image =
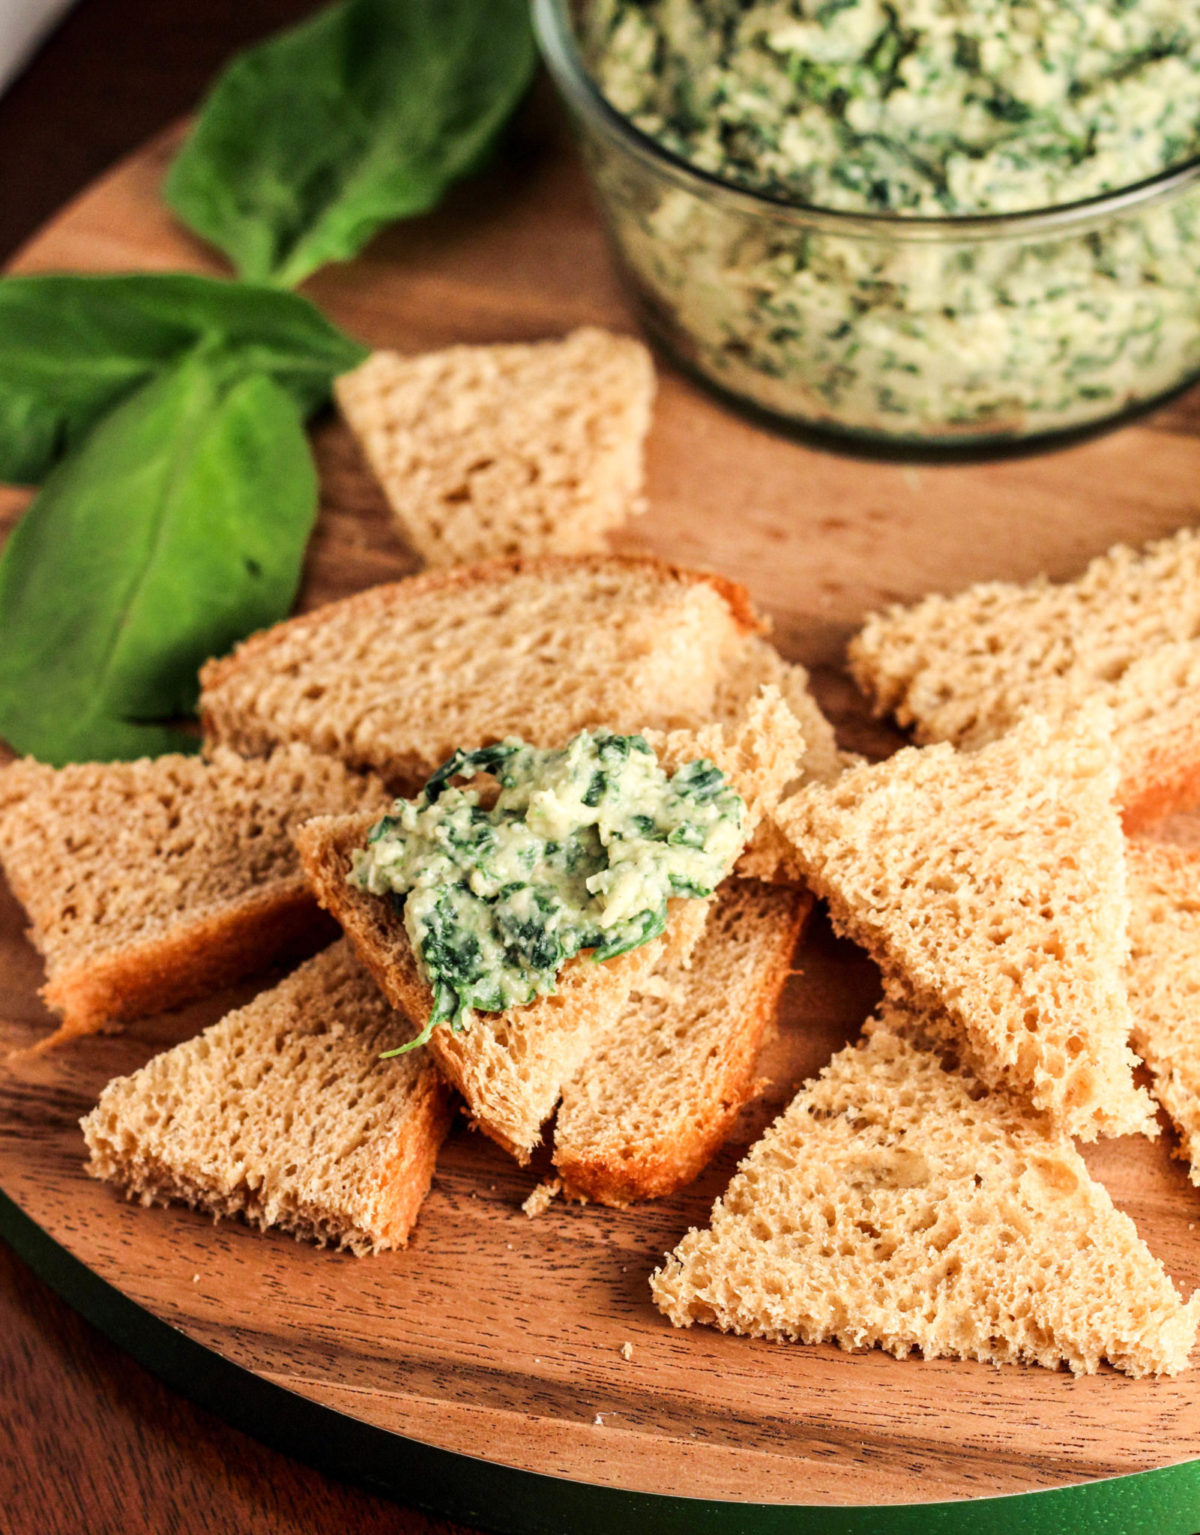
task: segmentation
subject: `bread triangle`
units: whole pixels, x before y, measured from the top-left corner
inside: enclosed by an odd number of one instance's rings
[[[1200,1320],[1200,1291],[1185,1304],[1127,1216],[1117,1211],[1064,1133],[1006,1092],[988,1093],[966,1072],[944,1070],[938,1058],[891,1032],[887,1010],[866,1044],[840,1051],[751,1151],[713,1213],[708,1230],[691,1230],[651,1280],[655,1302],[677,1326],[703,1321],[728,1331],[810,1343],[835,1341],[848,1350],[878,1346],[901,1358],[912,1352],[1004,1363],[1021,1361],[1094,1373],[1104,1358],[1130,1375],[1175,1374],[1186,1366]]]
[[[336,383],[337,400],[409,541],[429,564],[442,565],[517,555],[573,554],[604,550],[606,534],[642,508],[643,443],[650,423],[655,374],[649,352],[639,341],[586,326],[560,339],[530,343],[457,346],[415,357],[381,350]]]
[[[254,755],[281,741],[299,741],[352,767],[374,769],[396,793],[414,792],[457,747],[517,736],[536,745],[557,746],[584,728],[606,727],[618,731],[691,726],[710,717],[720,679],[748,637],[761,627],[743,588],[720,578],[646,559],[545,557],[431,571],[394,584],[377,586],[262,632],[202,670],[201,710],[206,738]]]
[[[584,1061],[564,1090],[554,1129],[554,1158],[567,1195],[620,1207],[641,1199],[664,1197],[694,1179],[724,1142],[743,1103],[755,1093],[754,1061],[788,975],[794,943],[813,902],[808,891],[769,887],[755,880],[729,879],[718,892],[691,964],[664,965],[633,994],[620,1016],[596,1034]]]
[[[429,1059],[415,1054],[382,1061],[381,1054],[412,1037],[410,1025],[390,1008],[343,940],[321,953],[279,984],[194,1038],[154,1058],[139,1071],[108,1084],[96,1108],[82,1121],[91,1175],[109,1181],[143,1204],[179,1201],[220,1216],[239,1215],[260,1228],[276,1226],[305,1238],[366,1254],[404,1245],[426,1193],[452,1113],[449,1093]]]
[[[1010,1084],[1080,1137],[1155,1131],[1152,1104],[1131,1078],[1135,1060],[1127,1044],[1131,1025],[1123,972],[1128,950],[1128,903],[1123,836],[1113,802],[1115,776],[1108,709],[1092,704],[1068,720],[1052,723],[1032,715],[1001,739],[967,756],[947,745],[903,750],[883,763],[851,769],[832,787],[811,786],[784,802],[776,814],[812,887],[828,900],[835,925],[874,954],[893,996],[912,998],[920,1011],[947,1014],[964,1036],[973,1066],[990,1085]]]
[[[598,966],[583,958],[566,964],[556,993],[505,1013],[478,1015],[470,1028],[458,1035],[439,1027],[429,1045],[442,1070],[462,1094],[477,1124],[521,1161],[527,1160],[566,1083],[577,1073],[597,1033],[621,1016],[634,986],[663,961],[686,965],[703,929],[710,902],[690,899],[669,902],[670,922],[663,938]],[[391,1002],[422,1025],[430,1015],[433,997],[420,973],[402,921],[387,902],[347,884],[354,850],[365,846],[372,817],[317,818],[297,830],[296,841],[309,883],[323,906],[334,915]],[[768,687],[746,707],[743,717],[728,726],[714,724],[698,732],[649,733],[668,773],[705,754],[725,771],[746,802],[748,831],[775,805],[804,748],[801,730],[776,688]]]
[[[30,937],[45,957],[48,979],[43,996],[63,1017],[62,1027],[42,1047],[116,1021],[165,1010],[336,935],[307,889],[289,833],[292,827],[312,815],[383,804],[380,782],[350,772],[341,764],[294,744],[264,759],[246,760],[220,747],[209,761],[176,754],[130,762],[74,764],[56,770],[22,761],[0,771],[0,862],[30,917]]]
[[[502,1013],[478,1013],[469,1027],[457,1035],[447,1027],[435,1028],[427,1047],[444,1076],[460,1091],[476,1125],[524,1164],[541,1138],[541,1127],[553,1112],[562,1089],[587,1054],[593,1031],[621,1014],[635,982],[654,968],[666,942],[661,938],[598,966],[579,958],[564,966],[556,993]],[[318,817],[296,830],[296,841],[309,883],[320,902],[340,923],[360,959],[392,1005],[423,1028],[432,1011],[433,997],[419,970],[403,921],[389,903],[348,884],[354,850],[364,846],[373,816]]]

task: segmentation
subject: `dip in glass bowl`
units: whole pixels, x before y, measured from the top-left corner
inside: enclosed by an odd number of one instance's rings
[[[648,328],[705,379],[737,398],[797,424],[888,444],[987,446],[1085,429],[1150,403],[1200,374],[1200,7],[1154,0],[1042,0],[920,0],[899,8],[869,0],[534,0],[535,19],[546,61],[574,116],[615,249]]]

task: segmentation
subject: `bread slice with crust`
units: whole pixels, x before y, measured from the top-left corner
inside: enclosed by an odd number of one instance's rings
[[[588,1050],[593,1031],[620,1014],[637,979],[649,974],[663,952],[665,939],[661,938],[598,966],[582,955],[563,967],[556,992],[502,1013],[478,1012],[469,1027],[456,1034],[447,1026],[435,1028],[427,1047],[445,1077],[459,1090],[476,1125],[524,1164],[541,1138],[541,1127],[553,1112],[564,1082],[572,1077]],[[390,1003],[423,1029],[433,1009],[432,992],[422,976],[403,921],[389,902],[348,884],[354,850],[364,847],[373,816],[318,817],[295,830],[295,838],[307,878],[320,903],[338,920],[360,959]]]
[[[143,1204],[181,1202],[219,1216],[239,1215],[262,1230],[274,1226],[323,1245],[331,1243],[362,1255],[404,1246],[426,1193],[452,1114],[450,1093],[429,1059],[415,1053],[384,1061],[379,1056],[412,1037],[411,1026],[388,1006],[345,942],[339,941],[250,1003],[126,1077],[112,1080],[82,1125],[90,1156],[87,1170]]]
[[[603,551],[606,534],[642,508],[643,444],[649,425],[655,378],[649,351],[638,340],[585,326],[560,339],[531,343],[455,346],[415,357],[381,350],[335,384],[337,400],[411,545],[433,566],[492,558]]]
[[[200,996],[335,933],[306,886],[289,831],[312,814],[384,804],[380,782],[351,773],[341,764],[296,745],[250,762],[221,747],[209,761],[177,755],[137,761],[70,765],[57,770],[22,761],[0,771],[0,859],[15,894],[29,913],[31,938],[45,958],[48,978],[42,996],[64,1021],[46,1045],[100,1028],[111,1021],[157,1012]]]
[[[1004,1364],[1022,1362],[1092,1374],[1105,1359],[1131,1376],[1174,1374],[1186,1367],[1200,1320],[1200,1291],[1185,1303],[1126,1217],[1092,1178],[1068,1136],[1014,1094],[987,1091],[966,1070],[945,1070],[938,1058],[891,1031],[887,1010],[863,1046],[843,1049],[753,1148],[713,1211],[708,1230],[691,1230],[650,1281],[655,1302],[677,1327],[706,1322],[726,1331],[808,1343],[835,1341],[848,1351],[877,1346],[901,1358],[912,1352]]]
[[[462,1094],[478,1125],[521,1161],[527,1160],[564,1087],[585,1059],[596,1031],[620,1017],[633,988],[661,962],[687,964],[703,929],[712,898],[670,901],[668,930],[662,938],[599,966],[581,956],[563,968],[556,993],[502,1014],[480,1013],[468,1030],[456,1035],[446,1027],[436,1029],[429,1043],[443,1071]],[[389,1000],[423,1026],[432,1009],[432,994],[422,978],[405,927],[388,902],[348,885],[354,850],[365,847],[373,816],[319,817],[296,831],[296,840],[307,877],[321,904],[336,917]],[[777,802],[804,744],[797,723],[776,689],[767,687],[733,726],[712,725],[699,732],[648,733],[667,772],[672,772],[696,757],[707,756],[723,769],[747,804],[747,833]]]
[[[830,787],[810,786],[784,802],[776,813],[813,888],[828,900],[836,927],[868,949],[882,966],[892,997],[913,999],[921,1012],[949,1015],[964,1039],[972,1065],[990,1085],[1012,1085],[1085,1140],[1101,1134],[1155,1133],[1152,1103],[1132,1079],[1131,1020],[1124,982],[1129,911],[1124,842],[1113,800],[1116,774],[1108,709],[1094,703],[1069,720],[1050,723],[1035,715],[971,755],[944,745],[904,749],[883,763],[851,769]]]
[[[573,1079],[566,1084],[555,1123],[553,1156],[567,1196],[621,1207],[637,1200],[664,1197],[693,1180],[726,1140],[740,1108],[755,1093],[754,1065],[764,1033],[771,1022],[801,927],[813,904],[809,892],[730,878],[718,893],[691,964],[664,965],[635,991],[621,1015],[597,1035]]]
[[[910,607],[897,606],[871,617],[849,648],[853,675],[880,712],[893,713],[902,725],[913,725],[921,742],[948,741],[970,750],[1003,734],[1027,709],[1060,718],[1093,696],[1108,703],[1114,711],[1120,772],[1119,800],[1127,831],[1142,828],[1200,795],[1200,533],[1188,527],[1139,551],[1119,545],[1093,560],[1081,577],[1069,582],[981,583],[953,597],[930,596]]]
[[[558,745],[584,728],[669,729],[710,718],[720,679],[748,636],[762,628],[743,589],[732,582],[647,559],[545,557],[428,572],[398,583],[376,587],[262,632],[203,669],[201,709],[206,739],[253,755],[283,741],[299,741],[354,768],[376,770],[396,793],[413,791],[464,741],[483,745],[515,734],[535,745]]]

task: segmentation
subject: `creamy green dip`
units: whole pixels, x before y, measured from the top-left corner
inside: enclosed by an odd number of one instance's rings
[[[990,214],[1056,206],[1133,184],[1200,153],[1200,19],[1193,5],[1170,0],[914,0],[904,4],[866,0],[601,0],[587,12],[598,83],[615,106],[645,132],[704,170],[760,191],[835,209],[943,215]]]
[[[478,751],[457,753],[432,777],[415,801],[398,800],[392,812],[371,829],[368,848],[356,854],[349,880],[356,887],[391,899],[402,917],[435,1003],[419,1044],[444,1020],[457,1032],[475,1010],[502,1011],[554,991],[560,966],[583,949],[603,961],[648,942],[665,930],[668,898],[708,896],[727,871],[742,846],[745,805],[718,768],[704,758],[688,764],[668,779],[643,737],[582,732],[561,750],[538,749],[514,739]],[[457,788],[452,779],[492,774],[500,792],[485,806],[479,787]]]
[[[652,325],[703,372],[729,390],[781,414],[869,435],[920,441],[1022,436],[1079,426],[1157,396],[1200,370],[1200,185],[1064,227],[1029,226],[960,235],[950,226],[914,234],[911,217],[986,215],[1059,206],[1133,184],[1200,154],[1200,11],[1168,0],[919,0],[895,6],[872,0],[594,0],[579,7],[581,47],[599,87],[619,112],[678,156],[734,185],[834,211],[843,221],[751,209],[676,182],[596,136],[588,150],[618,246]],[[845,223],[856,212],[886,217],[870,226]]]

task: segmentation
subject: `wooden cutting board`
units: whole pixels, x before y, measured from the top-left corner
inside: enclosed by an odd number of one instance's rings
[[[878,993],[873,967],[818,919],[811,925],[764,1069],[772,1083],[714,1167],[681,1197],[627,1212],[556,1206],[532,1221],[519,1208],[545,1169],[523,1170],[465,1127],[453,1133],[409,1250],[369,1261],[334,1255],[181,1211],[130,1207],[84,1176],[78,1122],[106,1081],[217,1018],[254,986],[34,1061],[11,1061],[0,1076],[0,1228],[147,1363],[246,1421],[238,1393],[255,1402],[257,1432],[286,1442],[293,1421],[329,1427],[322,1446],[299,1434],[294,1446],[335,1469],[390,1484],[380,1446],[393,1445],[400,1496],[502,1529],[1000,1529],[1012,1515],[1024,1529],[1080,1529],[1087,1509],[1133,1510],[1110,1528],[1185,1532],[1200,1526],[1200,1475],[1112,1483],[1110,1504],[1037,1497],[1018,1507],[961,1501],[1065,1487],[1181,1463],[1200,1454],[1200,1369],[1175,1380],[1133,1382],[1111,1371],[1077,1381],[1066,1374],[785,1346],[670,1327],[649,1303],[648,1272],[691,1224],[702,1223],[740,1155],[797,1086],[855,1033]],[[878,751],[889,746],[838,669],[847,637],[871,607],[985,577],[1067,576],[1118,539],[1142,541],[1200,517],[1200,394],[1193,390],[1132,427],[1057,451],[978,464],[914,465],[855,459],[772,434],[722,407],[660,360],[660,389],[649,447],[649,512],[619,538],[620,547],[713,567],[744,582],[773,620],[780,649],[809,665],[846,745]],[[525,116],[506,165],[455,193],[441,212],[392,231],[354,264],[322,273],[306,290],[345,328],[369,342],[413,351],[449,343],[553,336],[583,322],[632,327],[585,183],[556,107],[543,95]],[[19,270],[221,269],[167,218],[157,196],[177,135],[149,146],[66,210],[19,258]],[[301,601],[307,607],[415,569],[345,429],[331,419],[316,428],[325,499]],[[1186,1292],[1200,1281],[1200,1204],[1164,1140],[1107,1142],[1087,1152],[1091,1165]],[[0,1048],[27,1046],[51,1026],[35,995],[42,975],[13,897],[0,887]],[[388,1434],[473,1458],[419,1457]],[[667,1500],[608,1499],[594,1488],[670,1495]],[[26,498],[6,491],[0,510],[10,526]],[[501,1466],[560,1479],[552,1483],[492,1473]]]

